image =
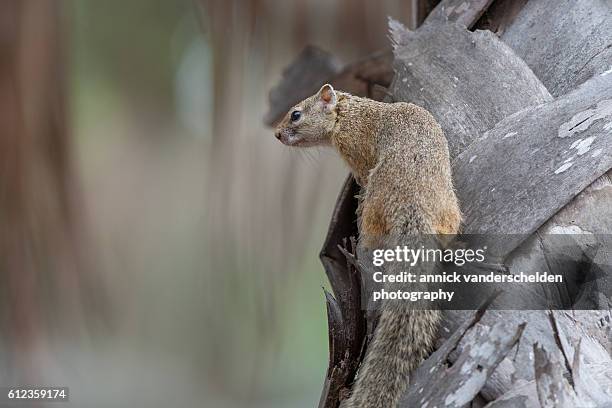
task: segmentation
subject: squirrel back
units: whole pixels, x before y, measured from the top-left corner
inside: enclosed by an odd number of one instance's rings
[[[336,91],[327,83],[314,95],[301,102],[289,111],[276,129],[276,137],[286,145],[299,146],[329,145],[334,147],[349,166],[361,189],[358,211],[360,252],[391,248],[401,245],[416,248],[421,246],[421,240],[440,234],[457,234],[461,221],[461,214],[453,187],[447,142],[439,125],[427,110],[410,103],[384,103]],[[395,408],[408,383],[408,375],[429,353],[436,337],[440,314],[438,310],[417,310],[407,302],[389,301],[381,305],[379,321],[360,368],[349,399],[343,402],[342,408]],[[416,264],[411,273],[430,273],[428,266]],[[427,289],[413,283],[407,285],[406,290],[421,291]],[[439,241],[432,237],[429,246]],[[400,268],[395,262],[391,268]],[[388,274],[400,272],[388,270]]]

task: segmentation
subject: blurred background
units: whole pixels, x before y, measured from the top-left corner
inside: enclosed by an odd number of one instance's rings
[[[322,286],[328,285],[317,257],[335,200],[347,170],[331,150],[300,151],[281,145],[263,123],[269,89],[280,80],[282,71],[307,44],[314,44],[349,62],[388,46],[387,15],[414,26],[412,1],[332,0],[2,0],[0,10],[0,386],[53,385],[70,386],[70,407],[311,407],[317,404],[327,365],[327,329]]]

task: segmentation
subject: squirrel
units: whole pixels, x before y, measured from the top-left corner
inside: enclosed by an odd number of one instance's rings
[[[358,247],[370,252],[379,248],[394,248],[399,245],[416,245],[416,237],[458,233],[462,217],[452,182],[448,145],[441,127],[427,110],[413,104],[402,102],[390,103],[380,102],[336,90],[329,84],[324,84],[317,93],[294,106],[277,126],[275,136],[285,145],[301,147],[328,145],[335,148],[348,165],[361,189],[357,213],[359,234]],[[387,301],[379,308],[379,319],[352,387],[350,397],[341,402],[341,408],[395,408],[408,384],[410,374],[432,350],[441,318],[440,310],[417,310],[404,301]],[[410,283],[410,290],[423,290],[423,284]]]

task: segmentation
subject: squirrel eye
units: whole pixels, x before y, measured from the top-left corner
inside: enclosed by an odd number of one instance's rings
[[[296,110],[291,113],[291,121],[294,122],[295,122],[300,119],[301,115],[301,112],[297,110]]]

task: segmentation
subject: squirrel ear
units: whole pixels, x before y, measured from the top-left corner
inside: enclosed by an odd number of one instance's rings
[[[324,104],[329,105],[335,105],[337,101],[337,96],[335,91],[332,86],[333,85],[328,84],[324,84],[321,88],[318,93],[319,98]]]

